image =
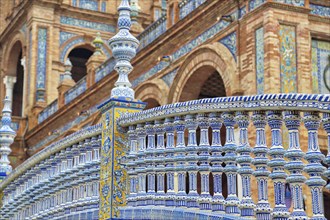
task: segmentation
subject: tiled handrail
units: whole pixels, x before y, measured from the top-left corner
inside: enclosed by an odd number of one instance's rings
[[[303,185],[309,186],[311,190],[313,217],[324,215],[322,190],[326,183],[321,176],[330,177],[330,169],[325,172],[326,168],[320,163],[325,157],[320,151],[318,143],[318,131],[321,121],[330,141],[330,95],[279,94],[268,95],[216,98],[198,100],[168,105],[136,113],[124,115],[119,121],[120,125],[129,126],[128,134],[130,146],[130,151],[126,158],[126,163],[130,184],[129,194],[127,198],[128,206],[121,211],[126,215],[133,212],[129,207],[136,207],[135,212],[141,211],[141,207],[150,208],[156,206],[163,206],[181,209],[185,219],[189,217],[191,213],[187,212],[187,208],[198,208],[203,211],[211,210],[247,218],[255,216],[259,219],[271,219],[271,213],[274,218],[285,218],[290,216],[301,217],[306,216],[303,206]],[[299,130],[304,125],[308,132],[308,149],[306,153],[302,151],[299,144]],[[293,206],[291,211],[285,206],[285,182],[291,186]],[[275,207],[271,208],[268,198],[267,185],[269,180],[273,180]],[[255,205],[252,198],[251,181],[252,175],[257,179],[258,201]],[[252,149],[248,141],[249,136],[248,127],[251,122],[256,130],[255,145]],[[272,143],[269,149],[266,143],[266,135],[265,128],[268,123],[271,130]],[[288,142],[289,147],[286,151],[282,145],[282,124],[289,130],[288,135],[283,135],[284,140]],[[223,195],[222,176],[223,172],[227,177],[227,199]],[[226,143],[222,146],[221,127],[225,127]],[[235,125],[239,126],[239,140],[235,140]],[[330,165],[330,152],[324,162]],[[236,188],[238,182],[237,175],[241,177],[241,184]],[[243,197],[239,199],[237,189],[242,193]],[[302,161],[303,158],[309,162],[306,166]],[[303,175],[303,171],[311,176],[307,178]],[[250,167],[253,163],[255,170]]]
[[[165,32],[166,32],[166,24],[167,20],[166,19],[166,15],[163,15],[163,16],[146,28],[137,38],[140,42],[140,47],[139,45],[138,51],[147,46],[148,45]]]
[[[185,17],[202,4],[208,0],[183,0],[179,5],[179,18],[182,19]]]
[[[34,155],[18,167],[0,184],[0,191],[4,192],[3,202],[3,206],[0,212],[0,218],[11,219],[39,218],[62,216],[69,213],[64,213],[65,209],[84,207],[84,210],[94,211],[98,210],[99,192],[99,154],[101,142],[101,125],[95,125],[81,130],[47,147],[43,150]]]
[[[58,110],[58,101],[57,99],[55,100],[39,113],[38,118],[38,123],[41,123],[42,122],[53,114]]]
[[[64,94],[64,99],[65,104],[67,104],[77,97],[85,91],[86,91],[87,87],[87,85],[86,76],[79,81],[70,89]]]

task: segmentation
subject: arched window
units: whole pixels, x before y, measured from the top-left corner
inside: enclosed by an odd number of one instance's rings
[[[71,71],[73,80],[76,82],[77,82],[86,76],[87,72],[86,63],[93,53],[93,49],[90,47],[79,47],[74,49],[69,53],[68,57],[70,60],[73,66]]]

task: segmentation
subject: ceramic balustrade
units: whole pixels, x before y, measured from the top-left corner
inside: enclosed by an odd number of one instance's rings
[[[179,7],[179,18],[182,19],[192,12],[193,11],[202,4],[208,0],[184,0],[180,2]]]
[[[326,183],[321,176],[330,177],[330,171],[325,169],[321,162],[329,163],[330,154],[325,157],[320,151],[318,143],[318,131],[322,121],[329,138],[330,128],[330,95],[295,95],[279,94],[244,97],[237,97],[219,98],[198,100],[158,107],[137,113],[125,114],[117,122],[124,127],[130,126],[128,134],[130,146],[130,151],[126,160],[131,187],[129,193],[129,204],[122,210],[138,210],[144,207],[160,209],[180,208],[181,216],[187,217],[196,216],[192,213],[199,209],[202,215],[217,215],[238,216],[242,218],[273,219],[307,219],[306,208],[303,204],[303,186],[307,185],[311,189],[313,219],[324,219],[323,195],[322,191]],[[304,126],[308,132],[308,152],[303,152],[300,146],[298,129]],[[291,211],[285,206],[285,184],[290,184],[293,202]],[[273,198],[276,206],[271,207],[268,195],[269,179],[274,187]],[[270,126],[271,145],[266,145],[266,125]],[[251,179],[253,175],[256,179],[257,191],[251,191]],[[225,145],[221,144],[222,131],[221,127],[225,128]],[[289,146],[287,150],[283,149],[282,139],[287,140]],[[288,130],[288,134],[282,137],[283,124]],[[251,147],[249,143],[250,138],[255,138],[255,145]],[[227,176],[227,184],[223,185],[222,174]],[[250,129],[256,129],[255,137],[250,136]],[[253,192],[258,199],[256,203],[252,200]],[[239,133],[239,138],[235,141],[235,132]],[[229,194],[224,197],[223,190]],[[309,162],[305,165],[302,159]],[[139,186],[136,192],[135,184]],[[207,213],[203,210],[213,210]],[[304,172],[309,175],[306,179]]]
[[[0,212],[0,218],[11,219],[38,219],[69,216],[72,209],[85,211],[98,210],[99,196],[99,178],[100,162],[101,128],[99,125],[85,129],[67,137],[63,140],[48,147],[44,150],[33,156],[18,169],[21,173],[13,173],[7,177],[13,180],[6,184],[0,183],[0,187],[4,191],[3,206]]]

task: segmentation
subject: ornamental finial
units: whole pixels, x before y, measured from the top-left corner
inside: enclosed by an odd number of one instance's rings
[[[109,40],[109,44],[112,51],[113,55],[116,60],[115,70],[119,73],[119,78],[115,84],[115,88],[112,89],[111,94],[111,98],[127,99],[134,100],[134,91],[131,87],[131,84],[128,79],[128,75],[132,70],[133,68],[130,62],[132,58],[136,56],[136,50],[139,45],[139,41],[129,32],[131,25],[131,20],[130,15],[131,9],[128,0],[123,0],[118,8],[119,15],[118,22],[118,26],[119,30],[117,34]]]
[[[102,50],[101,48],[104,43],[101,37],[100,31],[99,33],[98,31],[96,37],[93,41],[93,45],[95,46],[95,50],[94,54],[96,54],[97,55],[102,54]]]
[[[4,107],[2,113],[2,120],[1,118],[2,125],[0,129],[0,157],[1,155],[0,162],[0,180],[4,179],[12,170],[12,168],[8,159],[8,156],[11,152],[10,146],[14,141],[15,135],[16,137],[16,132],[10,127],[11,123],[11,110],[10,108],[11,104],[11,100],[6,96],[3,102],[4,103]]]

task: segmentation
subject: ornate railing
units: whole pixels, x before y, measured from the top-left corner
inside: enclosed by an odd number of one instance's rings
[[[130,184],[127,207],[121,208],[121,215],[125,218],[136,216],[153,216],[157,220],[157,210],[164,210],[169,220],[175,217],[189,219],[202,215],[210,217],[221,216],[223,212],[232,217],[237,216],[241,219],[255,216],[259,219],[283,218],[291,216],[298,218],[305,215],[302,186],[306,185],[310,187],[312,195],[307,206],[312,206],[313,217],[322,217],[324,212],[322,191],[327,182],[321,176],[330,177],[330,168],[325,172],[326,168],[321,163],[325,157],[320,151],[318,143],[318,130],[322,121],[330,142],[330,95],[276,94],[278,95],[265,95],[204,99],[167,105],[136,113],[124,115],[119,120],[119,124],[129,128],[128,134],[129,138],[130,151],[126,158],[126,163]],[[302,120],[308,132],[308,151],[303,151],[300,146],[298,129],[302,128]],[[285,204],[285,183],[290,185],[292,196],[292,212]],[[268,196],[268,183],[270,179],[273,183],[275,207],[271,207]],[[271,146],[267,146],[265,128],[267,124],[270,128],[272,141]],[[251,179],[253,175],[257,180],[257,192],[251,190]],[[225,127],[225,145],[221,145],[221,127]],[[256,135],[252,136],[248,127],[251,123],[256,128]],[[226,187],[222,185],[222,173],[226,175],[228,183]],[[282,126],[286,126],[289,134],[282,137]],[[288,149],[283,149],[282,138],[288,141]],[[235,140],[235,125],[238,126],[239,140]],[[250,147],[249,138],[255,139],[255,145]],[[258,202],[254,203],[252,199],[253,194],[257,194]],[[330,152],[324,162],[330,165]],[[223,194],[224,190],[229,193],[226,199]],[[242,197],[238,198],[238,191],[242,192]],[[308,161],[307,165],[302,162],[303,158]],[[307,173],[309,177],[304,177],[303,172]],[[239,185],[237,176],[241,176]],[[250,166],[255,165],[255,170]],[[207,210],[217,211],[212,213]]]
[[[84,77],[78,82],[70,89],[64,94],[64,99],[65,104],[67,104],[84,92],[85,92],[87,88],[87,84],[86,77]]]
[[[74,219],[92,219],[92,216],[97,219],[99,202],[99,172],[101,136],[101,125],[95,125],[79,131],[47,147],[43,150],[34,155],[18,167],[0,184],[0,189],[3,193],[2,201],[3,205],[0,211],[0,219],[39,219],[60,217],[63,219],[67,217]]]
[[[57,99],[55,100],[39,113],[38,118],[38,123],[40,123],[47,119],[49,117],[53,114],[58,110],[58,101]]]
[[[179,5],[179,18],[182,19],[185,17],[202,4],[208,0],[183,0]]]

